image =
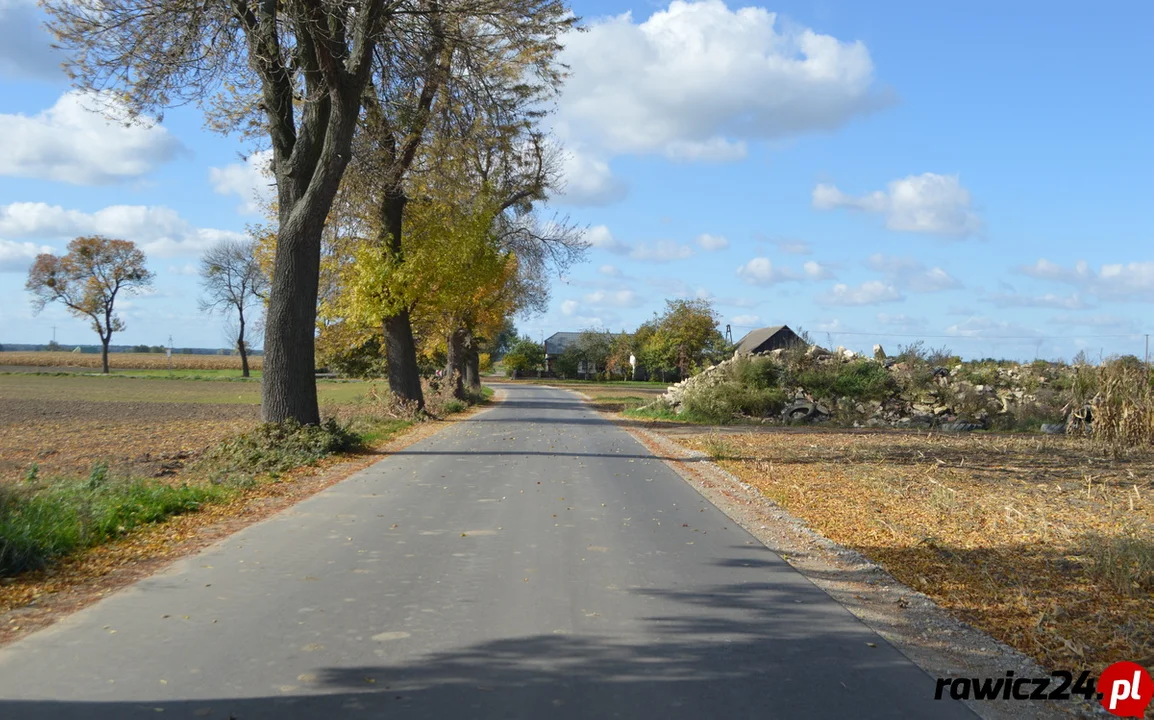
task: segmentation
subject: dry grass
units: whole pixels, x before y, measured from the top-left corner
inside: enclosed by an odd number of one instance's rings
[[[2,352],[0,356],[0,366],[59,368],[89,368],[98,370],[102,367],[100,353],[44,352]],[[172,357],[172,368],[180,370],[241,370],[240,357],[235,355],[207,355],[174,353]],[[110,367],[114,369],[138,369],[167,370],[170,362],[164,353],[109,353]],[[263,356],[250,356],[249,361],[251,369],[260,370],[263,366]]]
[[[1154,453],[1145,452],[1119,457],[1084,439],[1060,437],[994,436],[951,436],[933,434],[828,432],[728,433],[721,453],[715,436],[700,434],[676,440],[722,458],[719,463],[809,523],[818,532],[877,561],[902,582],[927,594],[962,618],[1052,668],[1089,668],[1096,671],[1119,659],[1154,665]]]

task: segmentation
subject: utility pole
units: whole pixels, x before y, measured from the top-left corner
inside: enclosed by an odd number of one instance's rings
[[[732,334],[731,325],[727,323],[725,330],[725,337],[727,344],[732,344],[733,340],[732,339]]]

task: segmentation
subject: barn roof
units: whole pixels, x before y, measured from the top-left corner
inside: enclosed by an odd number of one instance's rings
[[[767,341],[784,330],[793,334],[793,331],[785,325],[780,325],[752,330],[739,341],[735,351],[745,353],[749,353],[753,352]]]

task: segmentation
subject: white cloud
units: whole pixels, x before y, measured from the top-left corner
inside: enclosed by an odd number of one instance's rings
[[[960,337],[981,338],[1023,338],[1028,339],[1039,338],[1043,335],[1035,329],[1007,321],[999,321],[984,317],[971,317],[965,321],[947,328],[946,333]]]
[[[818,297],[818,302],[823,305],[866,306],[903,300],[902,294],[891,284],[880,281],[868,281],[856,287],[851,287],[845,284],[836,284],[830,292]]]
[[[209,171],[210,184],[216,193],[224,195],[234,194],[242,200],[242,204],[237,209],[241,214],[256,215],[264,214],[264,208],[275,198],[275,181],[271,170],[272,150],[262,150],[251,153],[243,163],[233,163],[222,168],[212,167]]]
[[[1058,295],[1050,293],[1042,295],[1029,295],[1013,292],[999,292],[990,295],[988,299],[997,308],[1025,307],[1032,308],[1054,308],[1072,310],[1092,308],[1094,304],[1086,300],[1076,293],[1069,296]]]
[[[62,57],[51,48],[52,38],[42,26],[43,17],[38,9],[35,0],[0,0],[0,76],[47,81],[64,81],[65,77],[60,67]]]
[[[927,293],[961,288],[963,284],[940,267],[927,268],[920,262],[911,258],[904,258],[874,254],[867,260],[867,267],[884,274],[886,280],[903,290]]]
[[[638,303],[638,298],[635,292],[631,290],[597,290],[584,296],[584,300],[591,305],[595,307],[635,307]]]
[[[829,267],[820,263],[813,261],[808,261],[803,264],[803,269],[807,277],[812,280],[818,280],[829,279],[835,277]]]
[[[714,137],[702,142],[686,141],[673,141],[668,143],[665,148],[664,153],[668,158],[675,161],[692,162],[696,161],[707,162],[719,162],[734,161],[744,159],[748,153],[747,143],[741,141],[733,142],[721,137]]]
[[[180,266],[169,266],[167,270],[171,274],[185,276],[195,276],[199,274],[198,267],[194,264],[188,263]]]
[[[732,325],[744,327],[760,327],[761,323],[761,319],[759,316],[751,314],[734,315],[730,320]]]
[[[821,332],[833,334],[841,332],[848,332],[847,327],[840,319],[836,318],[829,321],[821,322],[817,324],[816,329]]]
[[[1079,315],[1067,313],[1051,318],[1050,322],[1054,324],[1072,327],[1083,327],[1127,333],[1135,331],[1137,325],[1133,320],[1112,314],[1105,313],[1093,315]]]
[[[17,242],[0,239],[0,272],[22,272],[28,269],[38,254],[50,253],[54,250],[50,246],[40,245],[30,242]]]
[[[757,257],[742,265],[737,268],[737,275],[747,283],[754,285],[767,286],[782,282],[795,281],[799,278],[794,272],[787,268],[776,267],[769,258]]]
[[[724,236],[707,234],[700,234],[695,241],[702,249],[709,251],[718,251],[728,248],[730,244],[728,239]]]
[[[580,307],[580,305],[577,301],[570,299],[562,302],[561,309],[562,314],[569,316],[576,314]]]
[[[721,0],[677,1],[637,24],[630,13],[591,22],[587,32],[569,35],[562,58],[573,70],[560,101],[556,130],[563,141],[579,140],[612,153],[655,153],[682,160],[734,160],[745,156],[745,141],[778,138],[839,127],[855,115],[881,106],[873,90],[873,65],[867,48],[859,42],[844,42],[808,29],[779,28],[775,14],[752,6],[731,11]]]
[[[622,200],[627,194],[627,186],[614,176],[607,160],[597,154],[582,150],[576,143],[571,143],[561,158],[561,174],[564,179],[562,191],[558,193],[557,201],[568,205],[583,206],[603,206]]]
[[[877,321],[880,325],[901,330],[913,331],[922,329],[926,326],[927,322],[924,318],[914,318],[904,314],[891,315],[886,313],[878,313],[876,316]]]
[[[1098,270],[1092,269],[1086,261],[1079,261],[1071,268],[1066,268],[1041,258],[1034,265],[1022,267],[1019,271],[1031,277],[1044,280],[1051,280],[1075,286],[1102,299],[1125,301],[1149,300],[1154,298],[1154,261],[1147,261],[1101,265]]]
[[[605,264],[598,267],[598,272],[603,275],[616,278],[622,276],[622,271],[618,268],[610,264]]]
[[[633,248],[629,253],[630,257],[637,260],[660,263],[669,262],[687,258],[693,255],[694,251],[691,247],[667,240],[659,240],[650,244],[642,243]]]
[[[788,238],[770,238],[760,234],[755,234],[755,239],[773,244],[779,251],[785,254],[796,255],[807,255],[812,253],[812,249],[807,242],[800,240]]]
[[[101,235],[134,241],[146,254],[164,257],[198,254],[217,241],[223,239],[244,239],[244,234],[231,231],[194,227],[174,210],[161,206],[109,206],[92,214],[41,203],[14,203],[0,207],[0,236],[28,239],[57,239],[64,240],[83,235]]]
[[[973,209],[971,195],[961,184],[957,175],[939,175],[932,172],[889,182],[886,191],[876,191],[863,196],[850,196],[832,185],[818,184],[812,194],[813,207],[820,210],[847,208],[885,215],[886,228],[897,231],[927,233],[961,238],[979,233],[982,226],[981,219]]]
[[[131,123],[123,105],[110,93],[71,91],[61,96],[53,107],[35,116],[16,114],[0,114],[0,136],[5,139],[0,145],[0,175],[46,179],[81,185],[105,185],[143,176],[174,157],[182,147],[179,142],[151,118],[142,117]],[[94,110],[98,109],[116,118],[111,120]]]
[[[619,254],[626,254],[632,249],[628,245],[617,239],[605,225],[598,225],[590,228],[584,232],[582,239],[594,248],[605,250],[612,253]]]

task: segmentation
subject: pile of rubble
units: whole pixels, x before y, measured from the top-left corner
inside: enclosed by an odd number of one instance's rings
[[[1023,365],[981,364],[981,382],[975,382],[973,368],[968,373],[965,365],[932,368],[932,379],[926,382],[926,367],[916,368],[887,356],[880,346],[875,346],[874,358],[869,358],[841,347],[831,351],[812,344],[804,355],[815,364],[870,362],[881,364],[895,381],[896,393],[883,400],[817,399],[802,388],[786,388],[793,396],[779,417],[765,418],[764,422],[822,422],[832,419],[836,409],[846,410],[843,416],[859,418],[853,424],[860,427],[934,428],[962,431],[986,428],[996,416],[1009,414],[1025,405],[1052,404],[1058,393],[1053,388],[1059,374],[1072,372],[1071,368],[1047,364]],[[659,401],[679,414],[684,410],[683,401],[688,394],[703,391],[727,381],[726,369],[740,357],[736,355],[670,387]],[[1065,422],[1043,425],[1043,432],[1065,433]],[[1066,407],[1062,413],[1075,422],[1085,419],[1085,408],[1072,413]],[[780,360],[784,350],[775,350],[763,355]],[[919,382],[914,381],[914,373],[920,374]]]

